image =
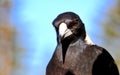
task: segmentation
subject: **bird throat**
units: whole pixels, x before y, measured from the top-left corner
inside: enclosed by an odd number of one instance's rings
[[[65,37],[62,41],[61,39],[62,47],[62,53],[63,65],[65,61],[65,58],[68,48],[71,42],[72,44],[74,36],[70,36],[66,38]]]

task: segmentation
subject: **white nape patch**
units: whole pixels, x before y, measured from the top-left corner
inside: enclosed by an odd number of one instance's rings
[[[86,36],[85,40],[86,44],[93,45],[94,45],[94,44],[87,33],[86,32]]]
[[[61,23],[59,26],[59,33],[61,37],[65,34],[65,32],[67,29],[67,25],[65,23]]]

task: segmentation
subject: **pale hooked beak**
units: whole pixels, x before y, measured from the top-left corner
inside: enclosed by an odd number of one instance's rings
[[[67,28],[67,24],[63,23],[62,22],[59,26],[59,33],[60,37],[65,38],[72,34],[71,30]]]

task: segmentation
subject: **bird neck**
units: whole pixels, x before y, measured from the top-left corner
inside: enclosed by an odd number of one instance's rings
[[[69,46],[72,41],[72,38],[65,38],[65,39],[61,41],[62,45],[62,52],[63,64],[65,61],[65,57],[67,50]]]
[[[62,42],[58,42],[62,44],[62,52],[63,62],[64,64],[65,60],[66,53],[70,44],[75,43],[79,38],[73,35],[72,35],[68,37],[63,39],[63,40],[60,41]]]

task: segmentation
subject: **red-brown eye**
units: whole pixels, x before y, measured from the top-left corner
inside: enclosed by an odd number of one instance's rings
[[[70,28],[77,28],[78,23],[77,22],[74,22],[70,23],[71,24],[67,27]]]
[[[72,26],[72,28],[76,28],[78,24],[76,23],[75,22]]]

